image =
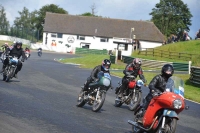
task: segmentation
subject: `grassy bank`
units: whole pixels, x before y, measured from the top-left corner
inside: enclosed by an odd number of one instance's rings
[[[80,55],[80,57],[76,58],[69,58],[60,60],[60,62],[65,63],[71,63],[80,64],[80,67],[83,68],[91,68],[91,69],[100,64],[101,64],[102,60],[106,58],[110,59],[108,55]],[[186,74],[174,74],[174,76],[177,76],[184,80],[185,86],[184,84],[185,92],[185,98],[192,100],[193,100],[200,103],[200,98],[199,96],[200,92],[200,88],[197,86],[192,86],[192,84],[188,81],[190,75]],[[115,69],[118,69],[123,70],[125,67],[127,65],[121,62],[116,63],[118,64],[112,64],[111,67],[111,74],[116,76],[123,77],[123,75],[122,71],[115,71]],[[149,83],[153,77],[160,73],[144,72],[144,74],[148,82]],[[144,68],[147,69],[149,68]]]
[[[155,48],[157,50],[161,50],[173,52],[182,53],[195,54],[199,54],[200,56],[199,50],[200,52],[200,40],[192,40],[190,41],[185,41],[174,43],[169,44]],[[188,61],[179,59],[175,59],[163,58],[156,56],[147,55],[149,56],[141,55],[140,54],[139,56],[138,51],[135,51],[132,55],[133,57],[137,57],[147,59],[165,61],[176,62],[180,62],[185,63],[183,62],[188,62],[189,60]],[[200,68],[200,60],[198,56],[193,56],[192,61],[192,65],[195,66],[199,66]]]

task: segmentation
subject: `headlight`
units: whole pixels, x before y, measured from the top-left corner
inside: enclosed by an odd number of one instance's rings
[[[182,101],[180,99],[176,99],[175,101],[174,99],[173,105],[175,109],[180,109],[182,106]]]

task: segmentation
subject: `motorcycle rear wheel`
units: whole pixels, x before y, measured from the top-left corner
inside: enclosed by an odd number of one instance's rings
[[[122,104],[122,100],[121,102],[118,95],[120,94],[118,93],[115,100],[115,105],[113,106],[117,107],[121,107],[123,103]],[[121,92],[120,91],[120,93],[121,93]]]
[[[155,129],[157,130],[153,132],[158,133],[175,133],[176,132],[177,120],[176,118],[167,118],[164,125],[164,132],[161,128],[162,123],[161,121],[157,129]],[[169,120],[170,119],[172,120]]]
[[[77,106],[80,107],[84,106],[85,104],[84,98],[84,94],[83,90],[81,90],[78,96],[77,102]]]
[[[92,107],[92,111],[97,112],[100,110],[103,105],[104,101],[105,101],[106,93],[107,92],[100,91],[98,97],[97,95],[97,100],[95,100]]]
[[[131,101],[129,105],[128,105],[130,110],[133,111],[137,108],[141,101],[141,99],[142,95],[140,91],[136,91],[135,93],[135,97],[133,93],[133,98],[132,96]]]

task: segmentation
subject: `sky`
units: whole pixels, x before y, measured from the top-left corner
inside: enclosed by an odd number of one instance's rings
[[[152,16],[150,15],[149,14],[155,6],[156,4],[160,2],[160,0],[40,0],[42,1],[36,0],[0,0],[0,5],[4,7],[6,12],[6,16],[10,24],[11,25],[12,25],[15,19],[15,18],[20,16],[18,12],[18,11],[22,11],[25,6],[29,11],[30,12],[41,9],[43,6],[47,5],[54,4],[67,11],[71,15],[77,15],[82,14],[86,12],[91,12],[91,6],[95,4],[96,9],[95,10],[95,15],[112,18],[118,19],[133,20],[150,20]],[[192,21],[192,25],[188,28],[190,28],[189,35],[194,39],[196,33],[200,28],[200,0],[181,0],[186,4],[187,4],[190,11],[193,16],[191,19]]]

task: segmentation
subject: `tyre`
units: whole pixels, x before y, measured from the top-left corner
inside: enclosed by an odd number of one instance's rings
[[[84,106],[85,104],[84,97],[84,93],[82,89],[81,90],[78,96],[77,102],[77,106],[80,107]]]
[[[115,102],[114,106],[117,107],[121,107],[123,103],[122,104],[121,98],[119,98],[118,94],[119,96],[121,92],[119,92],[116,96]]]
[[[141,101],[142,93],[143,92],[137,91],[136,90],[135,94],[133,94],[130,104],[128,105],[130,110],[133,111],[137,108]]]
[[[7,71],[7,76],[5,80],[7,83],[8,81],[9,83],[10,77],[11,79],[14,74],[14,70],[16,70],[12,67],[8,67],[11,69]]]
[[[97,112],[100,110],[103,105],[104,101],[105,101],[106,93],[107,92],[101,91],[100,90],[99,94],[94,102],[92,107],[92,111]]]
[[[158,128],[157,127],[156,131],[153,132],[158,133],[175,133],[177,124],[177,119],[175,118],[167,118],[167,116],[165,121],[164,128],[164,129],[165,130],[161,129],[162,121],[160,122]]]

